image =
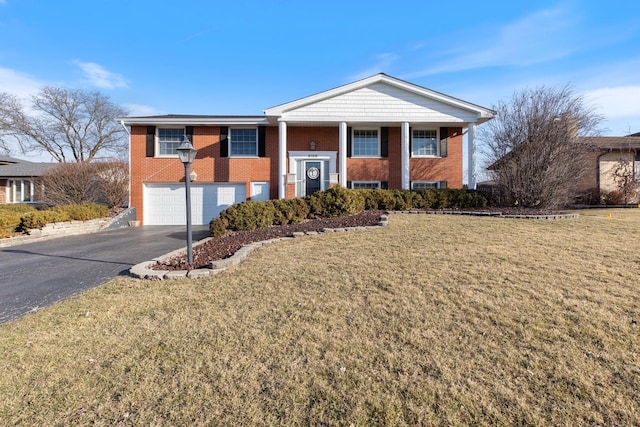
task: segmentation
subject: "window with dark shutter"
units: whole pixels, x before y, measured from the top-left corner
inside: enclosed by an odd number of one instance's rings
[[[146,157],[154,157],[155,153],[155,126],[147,126],[146,141]]]
[[[381,130],[381,157],[387,157],[389,156],[388,149],[388,138],[389,128],[387,127],[382,127]]]
[[[440,157],[447,157],[448,153],[448,127],[441,127],[440,130],[440,154],[439,152]]]
[[[228,131],[228,127],[224,126],[221,126],[220,129],[220,157],[228,157],[229,150]]]
[[[258,129],[258,156],[261,157],[266,157],[266,126],[259,126]]]
[[[448,182],[446,181],[440,181],[439,184],[439,188],[444,189],[448,188]]]
[[[351,127],[347,127],[347,157],[352,157],[352,129]],[[350,185],[349,188],[351,188]]]
[[[186,138],[193,144],[193,133],[194,127],[192,126],[186,126],[185,129]]]

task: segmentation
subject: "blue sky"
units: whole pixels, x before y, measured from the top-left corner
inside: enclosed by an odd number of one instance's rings
[[[183,114],[260,115],[264,109],[381,72],[490,108],[522,88],[570,84],[605,116],[605,135],[623,135],[640,131],[640,2],[632,1],[454,1],[338,1],[304,2],[287,0],[226,2],[190,0],[174,1],[118,0],[0,0],[0,89],[27,98],[45,84],[100,91],[135,115]]]

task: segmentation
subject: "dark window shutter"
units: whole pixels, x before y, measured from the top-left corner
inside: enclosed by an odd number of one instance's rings
[[[259,126],[258,129],[258,156],[261,157],[266,157],[266,126]]]
[[[448,188],[448,182],[446,181],[440,181],[439,184],[439,188],[443,188],[444,189]]]
[[[193,144],[193,131],[194,127],[192,126],[186,126],[185,131],[185,135],[188,140]]]
[[[220,126],[220,157],[228,157],[229,155],[229,148],[228,131],[228,127],[224,126]]]
[[[155,126],[147,126],[146,143],[146,157],[154,157],[155,153]]]
[[[412,152],[413,154],[412,148],[413,140],[412,129],[413,128],[409,127],[409,157],[412,157]]]
[[[347,188],[350,188],[348,189],[352,188],[352,181],[347,181]]]
[[[352,157],[352,129],[351,127],[347,127],[347,157]]]
[[[448,127],[441,127],[440,130],[440,157],[447,157],[448,153]]]
[[[389,128],[387,127],[382,127],[381,130],[381,157],[388,157],[389,153],[388,152],[388,138]]]
[[[389,185],[388,187],[388,181],[381,181],[381,189],[386,189],[384,190],[388,189]]]

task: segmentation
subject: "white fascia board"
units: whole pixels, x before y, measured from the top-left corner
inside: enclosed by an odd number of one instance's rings
[[[221,116],[217,117],[213,116],[209,117],[191,116],[180,116],[178,117],[129,117],[117,118],[116,120],[126,125],[132,126],[133,125],[269,125],[269,120],[265,116]]]

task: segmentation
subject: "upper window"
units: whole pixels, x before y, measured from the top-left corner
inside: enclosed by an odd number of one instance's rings
[[[414,157],[423,156],[438,156],[438,147],[437,130],[412,130],[412,151],[411,155]]]
[[[158,128],[158,154],[162,156],[173,156],[178,154],[176,150],[185,139],[185,132],[183,128]]]
[[[380,147],[378,134],[378,130],[353,130],[352,149],[352,155],[356,157],[380,157]]]
[[[233,129],[229,129],[230,156],[258,156],[258,140],[257,129],[253,128],[239,128]]]

